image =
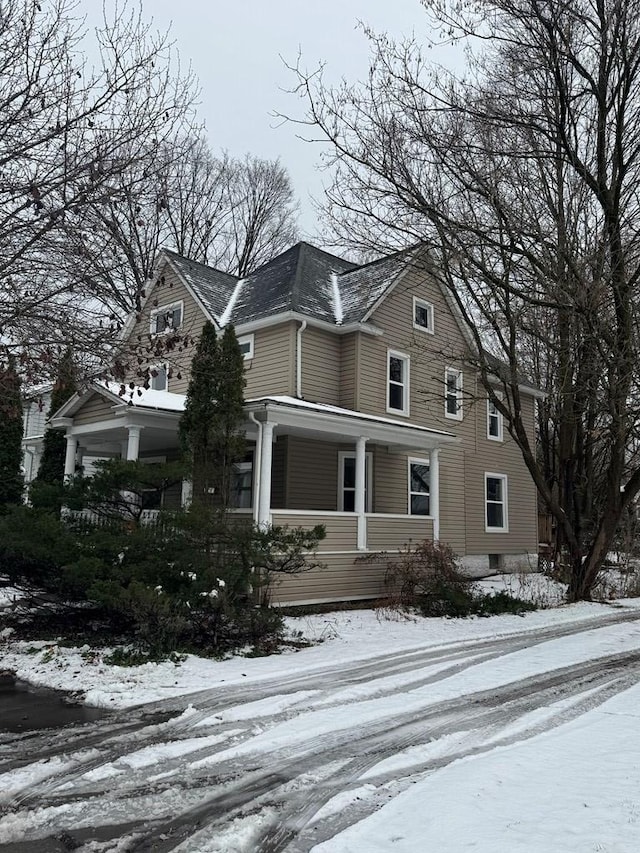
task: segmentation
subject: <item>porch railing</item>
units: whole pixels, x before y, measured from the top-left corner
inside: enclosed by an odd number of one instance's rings
[[[324,553],[357,551],[357,516],[353,513],[321,511],[285,510],[272,510],[272,524],[308,528],[321,523],[326,527],[326,537],[320,545],[319,552]],[[391,514],[367,513],[366,518],[366,548],[370,551],[396,551],[409,544],[433,538],[433,519],[429,517]]]

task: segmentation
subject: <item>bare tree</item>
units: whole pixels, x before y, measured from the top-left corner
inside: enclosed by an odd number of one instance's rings
[[[0,320],[2,339],[26,367],[39,358],[56,363],[54,349],[72,342],[75,348],[100,328],[95,314],[102,315],[104,337],[109,337],[109,320],[91,288],[84,288],[82,279],[69,283],[63,262],[71,248],[70,234],[80,241],[87,210],[107,210],[121,190],[118,177],[139,158],[140,148],[148,142],[158,146],[189,121],[194,92],[191,74],[182,75],[175,65],[166,36],[154,34],[136,13],[121,7],[113,21],[107,22],[95,33],[98,61],[90,68],[83,51],[86,37],[81,23],[73,18],[74,4],[68,0],[2,0],[0,7]]]
[[[559,532],[559,544],[570,566],[570,599],[588,598],[620,522],[640,490],[636,429],[640,420],[638,319],[640,264],[640,100],[640,0],[476,0],[470,3],[423,0],[436,34],[479,42],[483,50],[470,56],[464,78],[429,65],[416,41],[398,43],[368,32],[374,56],[366,83],[326,88],[321,73],[308,75],[298,67],[298,92],[307,99],[310,122],[330,145],[335,178],[328,197],[328,216],[336,241],[364,249],[393,249],[416,241],[425,245],[425,267],[446,287],[466,319],[476,344],[468,359],[477,367],[487,394],[502,414]],[[544,454],[539,456],[522,418],[521,379],[530,368],[552,395],[540,410],[542,428],[548,432]]]
[[[293,244],[297,239],[297,207],[287,170],[277,161],[270,161],[247,155],[244,160],[233,162],[229,175],[229,205],[230,215],[221,262],[222,268],[241,277],[245,276]]]

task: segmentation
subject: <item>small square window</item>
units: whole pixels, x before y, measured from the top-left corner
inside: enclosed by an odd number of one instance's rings
[[[162,306],[152,312],[150,320],[150,330],[152,334],[168,334],[177,329],[181,326],[183,318],[183,302]]]
[[[424,300],[414,297],[413,302],[413,322],[414,328],[431,333],[434,333],[434,309],[432,304]]]

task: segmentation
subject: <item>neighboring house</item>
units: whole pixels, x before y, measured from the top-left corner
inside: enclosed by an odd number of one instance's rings
[[[51,401],[51,387],[47,386],[31,393],[28,399],[23,400],[23,437],[22,441],[23,455],[23,461],[22,465],[25,485],[29,485],[35,478],[38,471],[43,450],[43,442],[46,423]]]
[[[207,318],[219,326],[233,322],[246,362],[246,432],[250,451],[239,467],[236,492],[238,512],[252,513],[256,522],[308,526],[323,522],[328,532],[319,552],[324,568],[284,579],[275,592],[275,601],[313,602],[376,597],[383,594],[384,561],[361,559],[372,552],[396,552],[407,544],[433,538],[450,544],[471,571],[482,572],[535,560],[537,549],[536,491],[521,457],[466,359],[470,346],[468,332],[440,287],[405,252],[360,267],[301,242],[242,280],[163,250],[141,312],[129,320],[126,332],[134,350],[132,383],[151,367],[151,389],[124,390],[119,383],[96,385],[70,399],[54,417],[51,425],[67,430],[67,475],[81,465],[88,471],[97,458],[116,457],[154,461],[173,458],[179,453],[178,424],[188,383],[194,341]],[[523,401],[533,441],[535,388],[523,387]],[[164,498],[165,507],[176,506],[188,498],[188,483]],[[160,344],[178,334],[182,343],[166,353]],[[149,347],[159,352],[157,358],[139,354]]]

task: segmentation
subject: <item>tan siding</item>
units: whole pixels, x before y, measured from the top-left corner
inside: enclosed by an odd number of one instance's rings
[[[357,517],[353,515],[311,516],[304,514],[297,515],[288,512],[280,514],[273,513],[273,524],[310,529],[320,523],[324,524],[326,532],[326,538],[319,543],[318,554],[329,551],[355,551],[357,544]]]
[[[293,379],[293,366],[295,346],[295,324],[288,322],[256,331],[254,339],[254,358],[246,362],[245,378],[246,376],[245,398],[249,399],[272,395],[290,395],[294,394]]]
[[[81,407],[74,416],[74,425],[78,426],[95,423],[105,419],[110,419],[113,417],[112,406],[114,405],[99,394],[93,394]]]
[[[386,416],[386,385],[387,349],[395,349],[410,356],[410,415],[408,421],[453,433],[461,439],[460,446],[441,449],[440,455],[440,537],[460,555],[483,553],[518,553],[535,547],[536,511],[535,490],[516,447],[508,440],[501,446],[486,439],[486,396],[478,387],[476,375],[462,363],[467,344],[439,287],[424,274],[413,270],[403,278],[394,290],[372,315],[370,322],[384,331],[380,337],[362,335],[360,343],[362,354],[359,364],[360,409]],[[484,534],[484,473],[485,469],[508,474],[510,534]],[[444,417],[444,383],[445,367],[463,369],[464,418],[460,421]],[[413,328],[413,296],[427,300],[434,305],[434,335]],[[398,463],[389,462],[376,465],[377,477],[387,476],[389,491],[388,504],[395,504],[401,497],[402,477]],[[377,495],[382,495],[381,482],[377,479]],[[533,414],[533,400],[526,397],[528,404]]]
[[[410,420],[426,426],[457,432],[464,429],[464,423],[445,418],[443,393],[445,366],[462,367],[461,359],[467,348],[464,338],[439,287],[424,274],[417,271],[411,271],[402,278],[393,291],[372,315],[370,322],[384,332],[380,337],[362,335],[363,355],[360,368],[361,394],[361,410],[386,416],[387,349],[395,349],[410,356]],[[413,296],[432,302],[434,306],[434,335],[413,328]],[[473,391],[473,377],[465,370],[464,391]],[[402,420],[402,415],[392,415]]]
[[[506,553],[535,553],[537,549],[537,525],[536,492],[519,450],[506,431],[502,443],[486,439],[486,401],[482,401],[477,407],[478,453],[467,453],[465,462],[467,474],[465,485],[465,494],[467,525],[467,539],[466,550],[467,554]],[[508,478],[508,533],[485,533],[485,473],[505,474]],[[523,404],[528,431],[533,431],[534,403],[533,398],[525,397]]]
[[[302,352],[301,369],[301,395],[306,400],[334,405],[338,405],[340,394],[340,368],[341,346],[340,337],[334,333],[326,331],[309,326],[301,335],[301,348]]]
[[[466,523],[465,496],[466,485],[465,470],[465,454],[462,447],[453,447],[440,450],[440,541],[449,544],[455,553],[462,556],[466,553],[466,540],[465,527]]]
[[[395,513],[406,514],[408,510],[407,461],[407,456],[397,453],[391,454],[383,446],[374,446],[374,486],[373,511],[377,513]]]
[[[287,508],[336,511],[337,507],[338,446],[327,442],[309,440],[296,436],[289,436]]]
[[[386,562],[363,560],[352,554],[319,556],[323,566],[301,574],[276,577],[273,588],[272,601],[277,604],[347,600],[361,598],[378,598],[383,596],[385,591],[384,581],[386,570]]]
[[[380,516],[367,516],[367,543],[369,550],[395,550],[433,538],[433,525],[431,519],[424,517],[399,518]]]
[[[357,355],[357,346],[358,332],[340,337],[340,365],[339,398],[338,396],[339,405],[345,408],[352,409],[357,408],[356,389]]]
[[[158,279],[129,337],[129,379],[139,380],[147,366],[167,362],[171,371],[168,386],[169,392],[185,394],[187,390],[191,363],[197,342],[206,318],[201,308],[185,286],[169,267],[165,267]],[[254,358],[246,362],[246,381],[245,398],[269,395],[293,393],[293,371],[295,344],[294,334],[295,324],[288,322],[254,332]],[[150,332],[151,313],[159,307],[181,301],[184,307],[181,334],[188,337],[188,346],[181,343],[169,353],[163,347],[164,336],[153,337]]]
[[[128,360],[130,367],[128,378],[137,381],[147,367],[159,363],[168,362],[171,373],[168,384],[168,390],[173,393],[186,393],[188,382],[190,365],[195,346],[190,339],[198,339],[206,318],[202,310],[180,279],[169,267],[165,266],[154,285],[129,337],[130,354]],[[150,326],[151,315],[157,308],[181,301],[183,305],[183,319],[180,331],[180,337],[188,336],[189,344],[185,347],[181,343],[169,353],[162,347],[166,339],[163,335],[156,337],[151,335]],[[137,364],[139,356],[142,364]]]

